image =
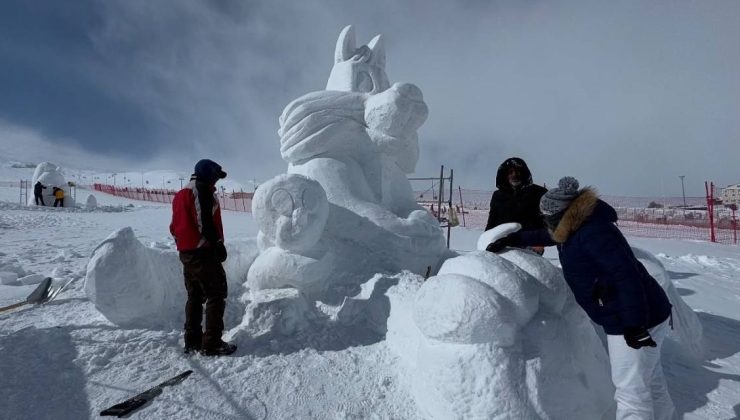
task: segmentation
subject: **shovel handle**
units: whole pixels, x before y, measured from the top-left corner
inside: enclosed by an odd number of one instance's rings
[[[26,302],[22,302],[0,308],[0,313],[3,312],[19,307],[24,305],[28,303]]]

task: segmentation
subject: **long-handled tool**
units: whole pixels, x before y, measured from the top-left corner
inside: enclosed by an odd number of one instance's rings
[[[25,301],[4,307],[0,308],[0,312],[4,312],[24,305],[31,304],[40,304],[45,302],[49,300],[51,295],[51,290],[52,278],[47,277],[40,283],[26,299]]]
[[[172,386],[180,383],[191,374],[194,372],[192,370],[188,370],[182,373],[143,392],[120,403],[110,407],[100,412],[100,416],[111,416],[124,417],[133,412],[139,409],[151,401],[157,396],[162,393],[164,388],[168,386]]]

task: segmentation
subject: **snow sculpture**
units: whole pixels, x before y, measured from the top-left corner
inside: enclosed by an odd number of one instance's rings
[[[145,246],[138,240],[130,226],[112,233],[96,247],[87,265],[84,291],[97,309],[111,322],[119,326],[129,328],[165,328],[180,329],[184,320],[184,308],[186,297],[181,264],[176,251]],[[228,242],[229,259],[224,263],[229,290],[235,292],[227,301],[226,322],[238,322],[244,313],[244,306],[238,300],[247,269],[256,256],[256,243],[252,242]]]
[[[432,418],[600,418],[611,407],[613,394],[606,351],[588,318],[575,302],[559,270],[542,257],[528,251],[513,249],[498,255],[483,251],[477,251],[447,260],[436,275],[425,282],[399,284],[388,291],[391,307],[387,339],[390,347],[406,365],[410,390],[425,417]]]
[[[419,87],[406,83],[396,83],[391,86],[385,73],[385,55],[382,38],[378,35],[366,45],[356,48],[353,28],[349,26],[342,30],[337,43],[334,65],[325,90],[309,93],[291,102],[280,117],[281,156],[288,164],[288,175],[278,177],[265,187],[264,195],[255,197],[253,213],[260,224],[260,247],[262,251],[249,275],[248,284],[252,290],[293,286],[315,299],[339,302],[343,297],[355,294],[359,285],[377,272],[397,272],[404,269],[423,274],[430,265],[435,270],[446,251],[444,238],[436,220],[415,202],[406,174],[413,172],[418,158],[418,137],[416,131],[426,119],[428,110]],[[300,197],[301,191],[310,192],[312,202],[306,204]]]
[[[97,200],[94,195],[90,194],[87,198],[86,202],[85,209],[90,211],[94,210],[98,207]]]
[[[63,207],[74,207],[75,203],[70,193],[70,189],[63,175],[61,167],[49,162],[43,162],[38,164],[34,172],[31,183],[31,189],[39,181],[47,188],[41,191],[44,198],[44,202],[46,206],[53,206],[55,198],[53,191],[53,187],[61,188],[64,192]],[[34,195],[29,194],[28,205],[35,205]]]
[[[319,294],[323,289],[323,281],[331,271],[334,255],[323,246],[319,242],[329,214],[329,205],[323,188],[315,181],[300,175],[291,175],[278,176],[262,184],[253,197],[253,213],[261,228],[258,237],[258,243],[263,251],[249,269],[248,277],[250,287],[254,289],[263,289],[291,287],[301,290],[308,294]]]

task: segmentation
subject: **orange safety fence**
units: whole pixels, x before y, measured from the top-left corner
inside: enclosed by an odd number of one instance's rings
[[[124,187],[120,187],[102,184],[93,184],[94,190],[112,195],[129,199],[163,203],[171,203],[177,191],[164,189],[155,189]],[[244,212],[251,212],[252,200],[254,193],[249,192],[237,191],[227,192],[222,190],[217,192],[217,196],[222,209],[226,210]]]
[[[684,207],[682,197],[638,197],[602,196],[601,198],[616,209],[619,219],[618,226],[625,235],[639,237],[674,239],[705,240],[726,244],[738,244],[738,217],[734,208],[706,203],[715,203],[713,188],[708,186],[708,197],[685,197],[686,207]],[[482,231],[486,225],[492,191],[459,189],[453,195],[452,201],[462,226]],[[123,187],[101,184],[93,184],[94,190],[130,199],[164,203],[171,203],[176,191],[172,190]],[[254,193],[241,191],[226,192],[221,190],[217,194],[222,209],[243,212],[250,212]],[[443,219],[448,211],[449,196],[444,199],[442,208],[437,210],[437,198],[416,193],[418,203],[436,215],[441,210]]]

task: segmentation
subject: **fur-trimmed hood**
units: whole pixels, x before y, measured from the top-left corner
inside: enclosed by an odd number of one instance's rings
[[[585,187],[580,193],[570,204],[557,226],[550,234],[553,240],[558,243],[563,243],[586,222],[594,216],[601,218],[608,222],[616,222],[617,218],[616,212],[607,204],[600,200],[596,191],[590,187]]]

